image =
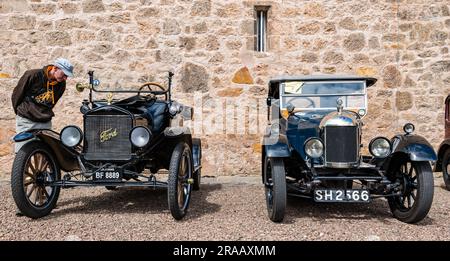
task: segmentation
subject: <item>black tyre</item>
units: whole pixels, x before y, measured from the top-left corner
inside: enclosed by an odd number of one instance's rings
[[[54,155],[50,148],[44,143],[40,141],[31,141],[23,146],[17,153],[13,163],[11,178],[11,186],[13,198],[20,212],[24,215],[31,218],[39,218],[47,215],[55,208],[60,192],[60,187],[49,186],[48,184],[60,179],[60,170],[58,164]]]
[[[447,150],[444,155],[442,162],[442,167],[443,177],[447,190],[450,190],[450,154],[450,150]]]
[[[286,180],[284,163],[281,158],[265,158],[265,171],[264,175],[265,179],[265,192],[268,214],[270,219],[274,222],[280,222],[283,220],[285,213],[287,196],[286,185]]]
[[[429,162],[412,162],[408,160],[404,160],[398,163],[389,175],[392,181],[400,183],[400,188],[401,196],[388,197],[388,202],[392,213],[395,218],[406,223],[415,223],[420,221],[426,217],[432,205],[434,190],[433,174]]]
[[[175,147],[172,153],[169,169],[168,184],[168,200],[169,208],[173,217],[177,220],[182,219],[186,214],[188,209],[192,187],[193,179],[192,181],[193,170],[192,155],[188,144],[181,142]]]

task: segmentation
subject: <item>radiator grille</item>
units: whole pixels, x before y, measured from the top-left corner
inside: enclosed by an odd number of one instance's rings
[[[131,152],[132,146],[129,140],[129,134],[133,126],[133,121],[131,115],[121,114],[103,114],[86,115],[84,129],[85,127],[85,160],[127,160],[131,158]]]
[[[358,161],[359,148],[358,147],[358,130],[356,126],[326,126],[325,129],[325,163],[354,163]]]

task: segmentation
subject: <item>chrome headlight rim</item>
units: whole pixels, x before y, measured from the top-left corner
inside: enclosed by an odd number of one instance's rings
[[[152,138],[152,133],[150,129],[144,126],[136,126],[130,131],[129,138],[129,139],[133,146],[138,148],[142,148],[146,146],[150,143],[150,141]],[[142,129],[146,132],[147,132],[148,137],[144,144],[139,144],[135,143],[133,137],[133,133],[140,129]]]
[[[310,137],[312,138],[308,138],[304,143],[303,148],[305,154],[309,157],[314,159],[322,157],[324,154],[324,150],[325,150],[323,141],[319,138],[315,137]],[[313,143],[314,142],[319,142],[321,149],[321,153],[317,154],[314,154],[314,155],[308,152],[308,146],[311,147]]]
[[[414,124],[410,123],[406,123],[403,127],[404,132],[408,135],[408,134],[412,134],[415,130],[415,128]]]
[[[376,158],[385,158],[389,156],[392,152],[392,144],[388,138],[380,136],[379,136],[372,139],[369,144],[369,151],[373,157],[374,156]],[[373,147],[374,143],[378,140],[382,140],[386,141],[389,146],[389,152],[384,155],[376,155],[373,150]]]
[[[64,146],[72,148],[78,146],[82,142],[83,138],[83,133],[81,129],[77,126],[73,125],[68,125],[61,130],[60,135],[60,139]],[[67,143],[67,142],[66,138],[63,138],[64,134],[70,129],[75,129],[78,133],[79,134],[79,138],[77,142]]]

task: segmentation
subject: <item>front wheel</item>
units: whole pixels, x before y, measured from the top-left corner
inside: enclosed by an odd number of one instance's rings
[[[177,220],[182,219],[186,214],[188,209],[192,187],[193,179],[192,181],[193,166],[190,147],[184,142],[179,142],[176,146],[172,153],[169,169],[168,184],[168,200],[169,208],[173,217]]]
[[[54,208],[58,199],[61,187],[51,186],[51,183],[60,179],[60,170],[54,155],[50,148],[44,143],[40,141],[31,141],[23,146],[18,152],[14,160],[11,176],[11,186],[13,198],[20,212],[26,216],[32,218],[39,218],[48,215]]]
[[[450,190],[450,176],[449,178],[450,172],[450,150],[447,150],[444,155],[442,163],[442,167],[443,177],[447,190]]]
[[[434,190],[433,174],[429,162],[414,162],[407,160],[398,163],[393,169],[390,175],[392,181],[400,184],[399,189],[400,195],[392,197],[388,197],[388,202],[392,213],[395,218],[406,223],[415,223],[420,221],[426,217],[432,205]]]
[[[265,179],[265,192],[266,202],[268,213],[269,218],[274,222],[281,222],[284,218],[285,213],[287,196],[286,187],[286,180],[284,163],[281,158],[265,158],[265,171],[264,175]]]

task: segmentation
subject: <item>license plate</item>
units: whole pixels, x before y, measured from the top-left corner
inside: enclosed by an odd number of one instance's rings
[[[316,189],[314,192],[314,200],[317,202],[370,202],[370,194],[368,190],[362,189],[346,189],[348,190],[342,189]]]
[[[121,181],[122,177],[123,170],[120,168],[104,168],[99,170],[98,170],[94,173],[93,178],[94,181]]]

